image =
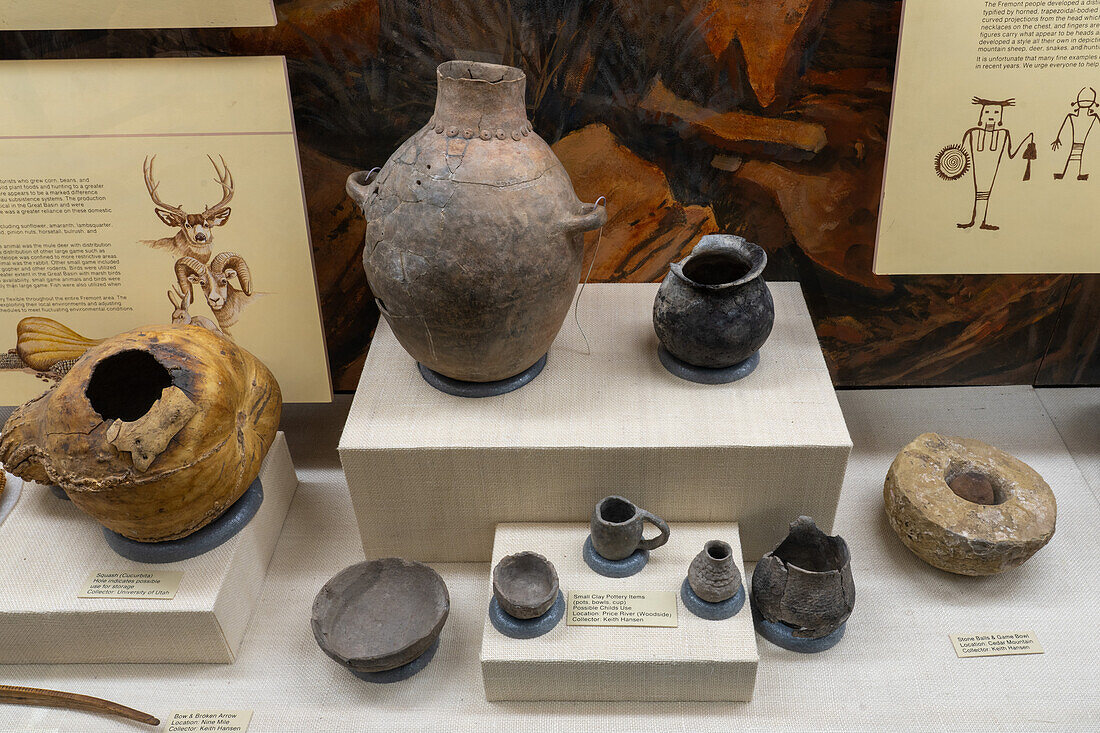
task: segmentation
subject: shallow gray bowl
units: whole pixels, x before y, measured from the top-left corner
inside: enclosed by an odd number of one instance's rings
[[[501,608],[511,616],[520,619],[536,618],[546,613],[554,603],[559,593],[559,582],[556,570],[551,562],[540,554],[526,551],[504,557],[493,570],[493,593]]]
[[[397,558],[386,558],[358,563],[343,570],[322,587],[314,600],[311,623],[317,644],[332,659],[356,672],[382,672],[402,666],[420,657],[439,636],[449,614],[449,594],[440,575],[426,565]]]

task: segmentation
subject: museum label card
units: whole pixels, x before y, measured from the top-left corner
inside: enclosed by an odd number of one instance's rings
[[[876,274],[1100,273],[1100,249],[1095,242],[1095,212],[1100,190],[1100,4],[1091,0],[923,0],[904,2],[874,265]]]
[[[950,638],[958,658],[992,656],[1040,654],[1044,653],[1034,633],[1030,631],[1022,632],[997,632],[973,634],[949,634]]]
[[[164,733],[244,733],[248,730],[253,713],[251,710],[178,710],[172,712],[164,728]]]
[[[613,592],[581,591],[569,592],[566,623],[572,626],[678,627],[676,594],[668,591],[629,591]]]
[[[326,402],[332,398],[285,65],[282,57],[140,59],[0,61],[0,83],[6,103],[0,106],[0,347],[0,405],[18,405],[41,393],[62,376],[69,362],[40,362],[16,348],[34,341],[19,324],[26,317],[46,318],[88,340],[102,339],[137,327],[187,321],[221,331],[272,369],[286,402]]]
[[[82,598],[146,599],[169,600],[174,598],[184,575],[182,571],[160,571],[135,572],[99,571],[89,574],[77,597]]]
[[[0,30],[52,30],[225,27],[274,26],[277,22],[272,0],[0,0]]]

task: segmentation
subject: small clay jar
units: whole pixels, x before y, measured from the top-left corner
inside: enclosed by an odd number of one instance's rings
[[[553,565],[545,556],[532,552],[526,551],[504,557],[493,570],[493,589],[494,597],[504,611],[512,617],[523,620],[540,617],[552,607],[559,596],[559,578]]]
[[[768,261],[764,249],[737,236],[719,234],[703,236],[686,259],[672,264],[656,295],[653,314],[654,328],[663,348],[680,362],[705,369],[726,369],[744,363],[755,356],[770,334],[774,320],[774,306],[771,294],[761,275]]]
[[[842,537],[825,535],[809,517],[804,516],[791,523],[787,538],[758,562],[752,577],[751,596],[754,608],[764,620],[784,626],[795,639],[821,639],[837,631],[844,625],[854,606],[855,594],[848,547]]]
[[[734,596],[742,587],[741,573],[733,559],[732,547],[727,543],[719,540],[711,540],[706,543],[703,550],[693,559],[689,567],[687,578],[692,591],[702,600],[711,603],[720,603]]]

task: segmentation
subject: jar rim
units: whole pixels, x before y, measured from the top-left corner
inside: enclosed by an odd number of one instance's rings
[[[525,73],[520,69],[509,66],[476,61],[460,60],[451,60],[440,64],[437,68],[437,76],[441,80],[482,83],[494,85],[515,83],[525,81]]]

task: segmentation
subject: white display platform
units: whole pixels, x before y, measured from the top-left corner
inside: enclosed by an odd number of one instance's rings
[[[786,535],[788,523],[801,514],[811,515],[826,532],[831,529],[852,444],[798,283],[769,283],[775,300],[776,322],[756,370],[742,381],[724,385],[700,385],[670,375],[659,362],[651,312],[658,284],[596,284],[584,289],[578,313],[592,353],[570,315],[551,349],[545,371],[530,384],[507,395],[473,400],[444,394],[428,385],[383,320],[376,330],[339,448],[366,556],[398,555],[425,561],[488,561],[496,525],[505,522],[584,522],[601,497],[618,493],[671,522],[740,522],[744,558],[756,560]]]
[[[567,626],[565,619],[543,637],[516,640],[499,633],[485,617],[480,659],[487,700],[578,701],[746,701],[752,698],[758,659],[756,639],[748,601],[736,616],[719,622],[699,618],[686,609],[678,596],[690,562],[711,539],[728,541],[734,549],[734,559],[743,575],[737,523],[705,524],[674,523],[668,544],[651,552],[649,562],[641,572],[628,578],[609,578],[596,574],[584,562],[581,550],[589,531],[588,524],[502,524],[496,528],[492,568],[505,556],[526,550],[541,553],[555,565],[563,594],[590,591],[598,592],[667,591],[675,593],[679,620],[676,628]]]
[[[751,702],[486,702],[479,655],[490,588],[490,563],[435,564],[448,585],[452,606],[435,659],[416,677],[393,685],[373,685],[357,679],[318,649],[308,620],[315,593],[336,571],[363,559],[362,544],[336,448],[350,399],[339,397],[336,405],[286,406],[283,423],[301,481],[275,552],[259,603],[235,664],[1,665],[0,676],[7,683],[52,688],[106,697],[166,718],[173,709],[253,710],[249,733],[314,733],[324,731],[531,733],[600,733],[607,730],[635,733],[874,733],[919,730],[1062,732],[1092,730],[1100,716],[1100,638],[1085,628],[1100,600],[1100,579],[1089,560],[1100,555],[1100,506],[1036,396],[1029,387],[841,391],[838,396],[855,444],[834,529],[850,543],[857,596],[843,641],[815,656],[786,651],[758,638],[758,682]],[[1058,495],[1058,528],[1050,544],[1019,568],[995,577],[969,578],[937,571],[909,553],[889,528],[882,505],[882,482],[895,452],[924,429],[971,436],[1007,449],[1040,472]],[[143,727],[130,722],[66,710],[0,704],[0,731],[133,733]],[[984,630],[1033,629],[1046,653],[1038,655],[957,659],[947,634]],[[1091,419],[1100,421],[1100,389],[1079,389],[1075,401],[1089,401]],[[1096,476],[1098,453],[1087,455]]]
[[[177,563],[143,564],[124,559],[108,547],[100,525],[68,501],[55,497],[48,487],[26,482],[19,502],[0,530],[0,663],[185,662],[233,663],[259,598],[267,569],[298,482],[284,435],[279,432],[259,472],[265,498],[256,515],[238,535],[206,554]],[[160,570],[183,571],[183,577],[173,600],[91,599],[77,597],[92,572],[147,572]]]

